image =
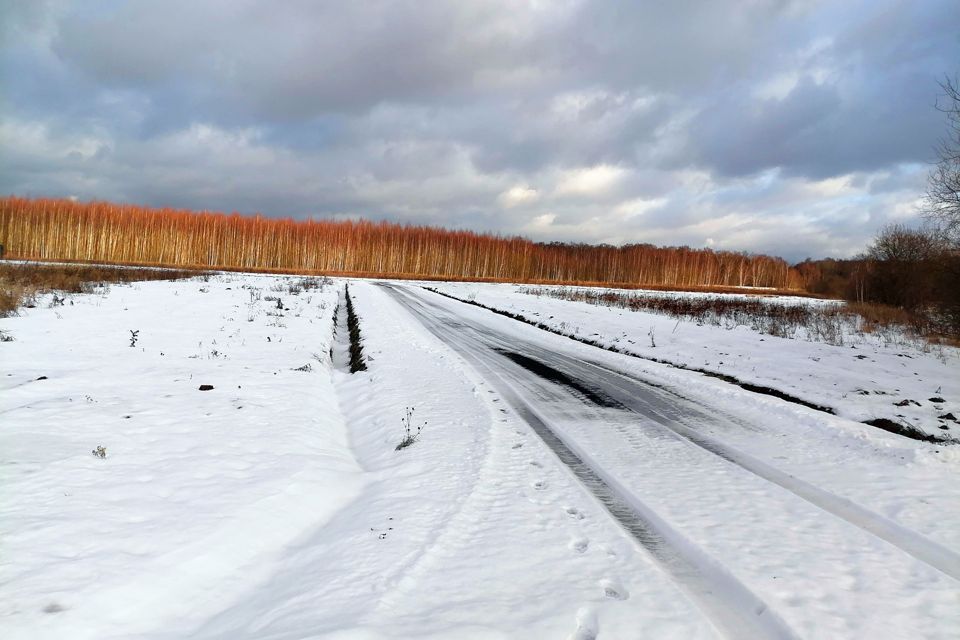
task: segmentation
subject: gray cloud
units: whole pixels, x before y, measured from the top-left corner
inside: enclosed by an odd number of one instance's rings
[[[945,124],[933,107],[939,76],[958,73],[960,6],[948,0],[919,3],[744,0],[739,7],[697,2],[430,2],[379,0],[351,3],[283,2],[84,2],[50,0],[0,6],[0,192],[116,199],[152,204],[301,216],[366,216],[531,235],[535,239],[680,244],[781,253],[791,258],[856,252],[883,222],[913,220],[928,161]]]

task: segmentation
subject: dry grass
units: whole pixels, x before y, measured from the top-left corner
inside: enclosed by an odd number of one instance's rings
[[[863,330],[869,333],[879,332],[895,326],[911,327],[916,333],[929,333],[930,328],[928,320],[917,314],[909,312],[903,309],[882,304],[872,303],[856,303],[850,302],[846,307],[849,312],[861,317]]]
[[[847,311],[860,319],[860,329],[866,333],[882,334],[897,330],[905,331],[915,336],[920,337],[931,343],[952,346],[960,346],[960,337],[956,333],[956,328],[947,320],[941,317],[934,308],[925,312],[913,311],[878,303],[851,303],[846,304]]]
[[[14,314],[20,307],[32,305],[37,295],[50,292],[67,294],[90,293],[100,286],[111,283],[124,283],[137,281],[181,279],[201,275],[198,271],[144,269],[104,266],[78,265],[52,265],[29,263],[0,262],[0,318]]]
[[[671,296],[598,290],[555,288],[530,288],[526,293],[599,305],[660,314],[699,324],[727,327],[746,326],[762,333],[785,338],[804,337],[810,340],[837,345],[844,345],[844,335],[869,333],[880,335],[887,341],[899,342],[897,336],[907,336],[940,343],[943,336],[941,329],[932,317],[881,304],[859,303],[816,304],[786,303],[768,299],[718,296]]]

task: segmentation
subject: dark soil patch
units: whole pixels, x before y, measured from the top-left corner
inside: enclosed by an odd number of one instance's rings
[[[359,319],[355,311],[349,291],[348,285],[345,285],[345,292],[348,330],[349,336],[350,372],[354,373],[367,370],[363,350]]]
[[[615,408],[622,408],[622,405],[611,398],[590,388],[579,381],[568,376],[564,373],[539,361],[518,353],[497,348],[497,351],[525,369],[529,370],[542,378],[569,388],[582,395],[595,404],[606,407]]]
[[[898,402],[893,403],[893,405],[899,407],[903,407],[908,406],[912,404],[916,406],[921,406],[919,402],[909,399],[905,399]]]
[[[952,438],[939,438],[933,435],[928,434],[907,424],[900,423],[884,418],[877,418],[863,422],[865,424],[879,428],[886,431],[910,438],[915,440],[937,444],[956,444],[959,442]]]

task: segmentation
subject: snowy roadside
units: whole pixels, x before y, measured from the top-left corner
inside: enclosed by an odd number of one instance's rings
[[[329,370],[329,347],[336,287],[299,290],[300,278],[218,275],[206,279],[114,285],[101,294],[71,296],[67,305],[49,309],[45,303],[0,322],[13,341],[0,344],[3,425],[0,434],[2,502],[0,506],[0,615],[5,637],[94,638],[140,636],[163,628],[174,634],[220,609],[271,567],[271,559],[305,530],[319,526],[361,491],[362,477],[349,449]],[[105,447],[104,459],[91,454],[97,446]]]
[[[832,408],[840,416],[860,422],[882,418],[911,426],[933,437],[960,439],[960,349],[949,347],[926,348],[906,340],[892,345],[871,334],[848,337],[844,346],[764,335],[744,326],[729,328],[705,326],[654,313],[613,308],[525,293],[525,285],[460,283],[424,283],[452,296],[518,315],[561,332],[627,353],[734,378],[746,383],[772,388],[816,405]],[[774,298],[788,304],[825,304],[821,301],[795,298]]]

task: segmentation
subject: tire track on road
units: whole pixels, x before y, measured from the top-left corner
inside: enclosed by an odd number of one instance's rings
[[[407,292],[385,284],[392,295],[430,330],[458,353],[484,377],[525,421],[556,456],[619,523],[679,585],[722,635],[732,638],[793,638],[798,637],[775,612],[733,575],[672,527],[575,444],[567,441],[550,428],[547,420],[515,391],[512,385],[497,372],[502,356],[474,338],[469,333],[450,328],[436,319],[436,313],[427,310],[424,304]]]
[[[955,579],[960,581],[960,554],[914,531],[840,496],[815,486],[714,438],[699,432],[669,417],[670,407],[668,401],[652,402],[651,395],[660,396],[663,391],[634,377],[599,364],[576,359],[527,343],[533,355],[582,386],[584,379],[602,378],[608,392],[612,386],[615,393],[611,399],[637,413],[651,419],[655,425],[667,433],[684,440],[748,472],[784,489],[822,510],[888,543],[929,566]],[[507,348],[515,348],[490,332],[483,332],[488,339]],[[637,388],[642,386],[646,392],[638,395]]]

